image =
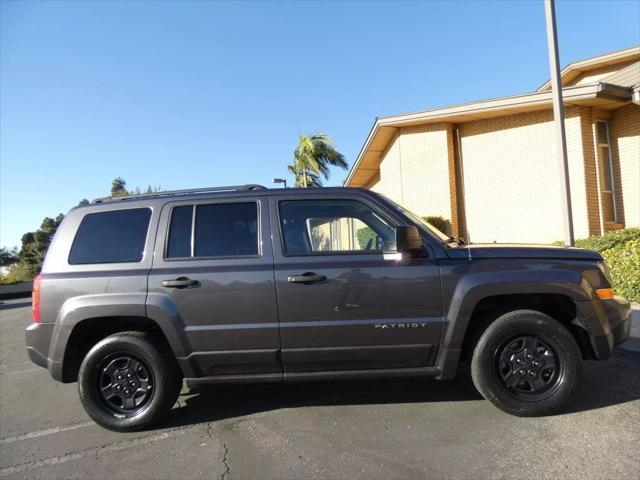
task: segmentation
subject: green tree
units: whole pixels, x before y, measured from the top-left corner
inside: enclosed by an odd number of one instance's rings
[[[44,218],[39,229],[33,232],[26,232],[21,239],[21,247],[19,251],[5,248],[0,249],[0,260],[2,266],[11,266],[8,274],[0,279],[0,283],[11,283],[21,281],[31,281],[40,271],[47,251],[55,233],[64,218],[64,214],[60,214],[54,219],[48,217]],[[131,193],[126,188],[126,181],[119,176],[112,181],[111,196],[123,196]],[[161,186],[153,187],[149,185],[146,192],[161,192]],[[90,203],[87,199],[82,199],[77,206],[84,206]],[[139,187],[135,191],[140,192]]]
[[[4,247],[0,247],[0,266],[6,267],[12,265],[18,261],[18,249],[15,247],[11,248]]]
[[[59,214],[55,219],[48,217],[44,218],[39,229],[34,232],[29,232],[23,235],[22,240],[22,247],[18,255],[19,259],[18,263],[20,272],[23,272],[32,278],[40,272],[47,250],[57,229],[65,215]]]
[[[112,197],[124,196],[129,194],[126,188],[126,181],[119,176],[112,181],[111,194]]]
[[[288,167],[289,172],[294,174],[296,187],[317,187],[322,186],[322,181],[321,176],[328,180],[330,172],[329,166],[335,166],[346,170],[348,166],[342,154],[338,152],[333,141],[328,135],[318,132],[312,135],[299,134],[299,142],[294,152],[294,163]]]

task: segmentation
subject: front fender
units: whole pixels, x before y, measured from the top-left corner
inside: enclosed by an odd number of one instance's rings
[[[462,278],[458,283],[453,294],[446,317],[447,326],[444,331],[443,345],[448,348],[460,348],[462,344],[469,321],[476,305],[484,298],[499,295],[522,294],[557,294],[564,295],[576,301],[590,300],[592,288],[590,284],[584,280],[580,272],[572,270],[544,271],[534,271],[488,272],[470,274]]]
[[[482,300],[489,297],[500,295],[525,294],[555,294],[564,295],[577,302],[593,299],[593,288],[579,269],[555,269],[551,268],[531,269],[524,268],[519,270],[499,271],[489,271],[469,273],[461,277],[454,288],[446,315],[442,341],[442,347],[438,362],[441,373],[440,378],[454,378],[463,342],[475,307]]]

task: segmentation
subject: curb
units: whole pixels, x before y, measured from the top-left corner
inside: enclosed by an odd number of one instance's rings
[[[640,352],[640,304],[636,303],[632,303],[631,306],[632,310],[631,315],[631,327],[629,336],[628,340],[621,344],[616,347],[627,351]]]
[[[15,298],[22,298],[31,296],[32,282],[19,282],[19,283],[4,285],[0,285],[0,300],[3,300]]]

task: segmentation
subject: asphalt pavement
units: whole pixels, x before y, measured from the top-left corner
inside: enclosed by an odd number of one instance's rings
[[[47,371],[29,362],[25,352],[23,331],[30,321],[30,301],[17,299],[0,304],[0,478],[162,479],[327,478],[511,478],[640,479],[640,349],[631,344],[617,350],[611,360],[584,363],[580,393],[562,414],[541,418],[517,418],[503,413],[478,396],[468,378],[442,382],[424,379],[220,387],[201,394],[184,390],[170,416],[156,430],[126,434],[112,433],[94,424],[84,412],[77,395],[77,385],[53,382]]]

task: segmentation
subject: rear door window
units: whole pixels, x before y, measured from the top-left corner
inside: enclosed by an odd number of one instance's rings
[[[112,263],[139,262],[143,259],[145,245],[151,214],[150,208],[138,208],[136,209],[116,210],[89,214],[84,217],[77,232],[72,245],[69,257],[69,264],[95,264]]]
[[[258,242],[258,211],[256,202],[205,204],[195,206],[195,226],[193,222],[193,206],[181,206],[173,209],[170,224],[166,254],[166,258],[187,258],[191,257],[200,258],[223,257],[254,256],[259,255]]]
[[[192,253],[191,249],[192,235],[193,206],[180,206],[173,209],[171,218],[168,242],[167,257],[170,258],[191,257]]]

